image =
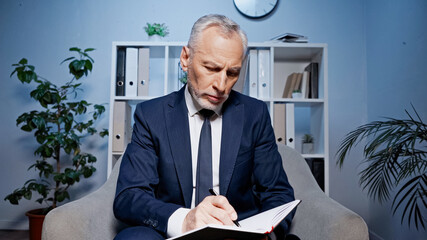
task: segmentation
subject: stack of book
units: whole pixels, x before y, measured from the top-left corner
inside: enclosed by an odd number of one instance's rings
[[[318,98],[318,63],[313,62],[306,67],[303,72],[295,72],[289,75],[287,78],[285,86],[282,97],[285,98],[292,98],[292,94],[296,92],[301,93],[301,98]]]
[[[301,35],[292,33],[286,33],[279,35],[269,40],[276,41],[286,42],[293,43],[307,43],[308,41],[308,37],[306,36]]]

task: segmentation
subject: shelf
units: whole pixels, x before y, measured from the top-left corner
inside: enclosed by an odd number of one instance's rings
[[[303,154],[301,155],[305,158],[311,158],[324,159],[325,157],[325,155],[323,154]]]
[[[314,154],[303,154],[304,158],[324,161],[324,172],[325,194],[329,193],[329,178],[328,93],[328,72],[327,45],[322,43],[287,43],[271,41],[265,42],[248,42],[248,49],[257,50],[254,56],[258,59],[260,55],[258,50],[266,50],[269,62],[265,62],[265,58],[261,58],[268,67],[263,69],[268,73],[260,82],[261,75],[257,75],[261,65],[252,65],[253,69],[258,68],[250,74],[246,71],[247,76],[246,80],[249,85],[249,76],[258,83],[262,82],[262,86],[268,86],[268,91],[261,94],[253,94],[254,88],[249,89],[248,85],[242,90],[247,94],[251,93],[255,96],[269,96],[257,99],[265,102],[270,112],[271,122],[274,128],[275,134],[284,140],[288,139],[288,145],[300,150],[302,136],[307,133],[312,134],[315,140]],[[110,124],[109,129],[112,133],[114,124],[122,124],[119,120],[113,123],[116,111],[113,107],[114,103],[122,101],[127,102],[131,110],[127,117],[133,121],[132,116],[136,104],[162,96],[178,90],[183,85],[178,83],[178,78],[182,73],[179,68],[180,55],[182,47],[188,44],[184,42],[166,42],[127,41],[123,42],[113,42],[112,49],[111,87],[110,100]],[[138,48],[149,48],[149,86],[148,96],[137,96],[133,97],[123,96],[115,96],[116,81],[117,49],[129,47]],[[282,98],[286,83],[291,74],[306,71],[306,67],[313,62],[318,63],[318,71],[317,94],[318,98],[303,98],[299,99],[289,98]],[[108,174],[122,154],[121,152],[112,152],[112,136],[109,136]],[[260,89],[258,84],[255,91],[266,90]],[[280,135],[275,132],[280,131]]]
[[[301,99],[281,98],[270,98],[266,99],[258,99],[265,102],[286,103],[294,103],[297,105],[306,106],[310,106],[322,104],[324,103],[324,99]],[[144,101],[156,98],[161,96],[141,96],[133,97],[119,96],[115,96],[114,99],[116,101]]]
[[[265,102],[284,103],[293,103],[297,106],[312,106],[319,105],[324,103],[324,99],[301,99],[283,98],[271,98],[267,99],[259,99]]]

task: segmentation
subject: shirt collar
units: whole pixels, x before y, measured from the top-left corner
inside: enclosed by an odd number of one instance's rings
[[[185,100],[188,111],[191,117],[192,117],[199,112],[202,108],[194,99],[190,93],[188,87],[189,89],[188,84],[186,84],[185,91]],[[221,113],[222,105],[217,109],[213,110],[215,112],[217,116],[221,117]]]

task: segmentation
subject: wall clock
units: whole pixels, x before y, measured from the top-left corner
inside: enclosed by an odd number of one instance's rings
[[[260,18],[265,16],[269,14],[273,11],[276,6],[278,2],[278,0],[233,0],[236,8],[237,8],[239,12],[245,16],[252,18]]]

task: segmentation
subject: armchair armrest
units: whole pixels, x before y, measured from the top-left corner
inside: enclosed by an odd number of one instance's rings
[[[290,229],[290,232],[298,236],[302,239],[324,239],[359,240],[369,240],[369,235],[367,225],[361,217],[332,199],[323,194],[323,196],[316,191],[312,192],[306,192],[303,198],[308,199],[312,199],[312,201],[302,201],[298,208]]]
[[[283,144],[278,144],[279,153],[281,153],[284,169],[288,176],[290,184],[294,187],[295,198],[303,201],[298,207],[290,228],[290,232],[298,236],[302,239],[309,239],[326,240],[330,239],[351,240],[365,240],[369,239],[369,235],[367,225],[361,217],[329,197],[321,190],[313,176],[304,158],[295,150]]]
[[[42,240],[71,239],[69,240],[82,239],[112,239],[116,236],[117,232],[127,226],[115,218],[113,211],[113,204],[120,161],[120,159],[116,164],[109,178],[104,185],[94,192],[80,199],[56,208],[49,212],[45,218],[43,225],[42,236]]]

